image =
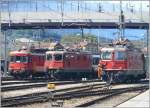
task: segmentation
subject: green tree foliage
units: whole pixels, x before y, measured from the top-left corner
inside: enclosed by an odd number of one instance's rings
[[[61,41],[61,43],[76,43],[74,44],[81,42],[82,40],[82,36],[80,35],[64,35],[66,36],[62,36]],[[88,34],[84,34],[83,39],[83,40],[87,40],[86,41],[94,43],[97,42],[97,39],[95,35]]]

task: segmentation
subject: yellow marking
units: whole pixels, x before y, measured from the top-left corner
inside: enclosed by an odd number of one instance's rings
[[[56,86],[54,85],[56,84],[48,83],[47,87],[49,88],[47,89],[55,89]]]

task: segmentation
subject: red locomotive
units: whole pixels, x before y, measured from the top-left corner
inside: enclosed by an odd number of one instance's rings
[[[95,71],[96,66],[95,59],[97,60],[98,58],[97,56],[93,56],[89,53],[88,52],[74,51],[65,51],[67,50],[59,51],[48,51],[48,49],[37,49],[33,48],[29,49],[23,48],[23,49],[16,51],[14,51],[10,52],[10,56],[9,71],[11,75],[17,78],[21,78],[25,77],[25,78],[30,76],[34,77],[39,76],[45,76],[46,78],[55,79],[75,79],[88,78],[92,78],[97,77],[97,75]]]
[[[49,51],[47,52],[46,53],[46,58],[45,67],[49,76],[52,78],[65,79],[79,79],[83,77],[90,78],[96,76],[96,72],[93,72],[92,65],[92,58],[91,54],[90,54],[86,52],[67,51]]]
[[[10,74],[16,77],[29,77],[30,75],[35,76],[35,75],[44,74],[45,72],[44,66],[45,60],[45,51],[46,53],[47,49],[28,49],[24,48],[17,51],[14,51],[10,52],[10,57],[9,70]]]
[[[125,43],[118,42],[117,44],[110,47],[102,48],[101,51],[101,59],[99,63],[98,74],[99,77],[102,77],[103,80],[111,82],[117,82],[138,80],[146,77],[146,73],[144,69],[144,54],[139,50],[133,47],[129,41]]]

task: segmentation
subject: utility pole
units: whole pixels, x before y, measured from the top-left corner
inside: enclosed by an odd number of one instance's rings
[[[140,11],[141,21],[143,21],[143,15],[142,12],[143,11],[142,7],[143,9],[142,2],[141,0],[140,7]]]
[[[7,73],[7,42],[6,35],[6,31],[4,31],[4,62],[5,60],[4,65],[4,75],[8,74]]]
[[[119,23],[119,34],[118,39],[120,39],[121,37],[121,40],[124,36],[124,16],[122,8],[122,0],[120,0],[120,10]]]
[[[98,29],[98,36],[97,39],[98,37],[97,43],[97,47],[99,53],[99,45],[100,41],[99,36],[100,38],[100,33]]]
[[[0,1],[0,37],[3,37],[4,34],[4,75],[8,74],[7,73],[7,41],[6,36],[6,32],[5,30],[3,34],[2,35],[1,26],[1,17],[2,13],[1,15],[2,9],[2,1]],[[1,66],[1,62],[0,64]]]
[[[82,43],[84,40],[84,34],[83,27],[81,27],[81,31],[82,35],[81,34],[82,38]]]
[[[150,62],[150,43],[149,45],[150,37],[150,16],[149,18],[149,32],[147,36],[147,45],[148,49],[147,47],[148,56],[147,54],[148,58],[148,62],[147,66],[148,70],[147,68],[149,75],[149,79],[150,77],[150,72],[149,74],[150,70],[150,66],[149,68]],[[150,0],[149,2],[149,16],[150,14]]]
[[[64,12],[64,4],[63,0],[61,0],[61,17],[62,21],[61,25],[63,26],[63,22]]]
[[[80,10],[80,6],[79,8],[80,5],[79,0],[78,1],[78,13]]]

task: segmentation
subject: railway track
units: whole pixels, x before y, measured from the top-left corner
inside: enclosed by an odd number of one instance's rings
[[[1,86],[1,92],[2,92],[6,91],[4,92],[9,91],[15,90],[26,89],[39,87],[43,87],[47,85],[47,83],[38,83],[32,84],[34,83],[30,84],[31,83],[27,84],[15,85],[13,85]]]
[[[20,84],[33,83],[35,83],[48,82],[52,80],[9,80],[7,81],[1,81],[1,85],[7,85]]]
[[[101,85],[95,84],[97,85],[88,85],[80,87],[69,88],[69,89],[56,90],[49,92],[39,93],[26,95],[22,96],[7,98],[2,98],[2,100],[1,102],[3,107],[24,105],[39,102],[46,102],[50,100],[62,100],[74,98],[78,98],[88,96],[102,95],[102,97],[98,99],[94,100],[90,102],[79,105],[77,106],[79,107],[86,106],[91,104],[102,99],[108,98],[115,95],[123,93],[129,91],[139,90],[148,89],[148,87],[147,85],[131,87],[122,88],[112,89],[107,89],[107,86],[105,85]]]
[[[91,85],[86,85],[75,87],[67,88],[63,89],[53,90],[49,92],[44,92],[29,94],[21,96],[12,97],[6,98],[2,98],[2,101],[1,102],[3,107],[6,106],[6,107],[11,106],[20,105],[32,103],[39,102],[48,101],[50,98],[51,92],[54,96],[54,99],[67,99],[72,98],[76,95],[73,94],[78,94],[78,95],[83,93],[85,91],[91,91],[91,87],[96,89],[97,88],[101,88],[105,85],[103,84],[89,84]]]
[[[23,81],[23,84],[21,84],[15,85],[17,84],[13,85],[2,85],[1,87],[1,91],[3,92],[6,91],[4,92],[9,91],[15,90],[26,89],[39,87],[43,87],[46,86],[48,82],[46,81],[40,83],[35,81],[31,82],[28,82],[24,83]],[[56,85],[60,85],[71,84],[83,83],[94,82],[100,82],[100,80],[89,80],[85,81],[63,81],[49,82],[54,84]]]
[[[111,97],[124,93],[130,92],[133,91],[131,92],[136,91],[142,90],[142,92],[147,90],[149,87],[147,86],[140,86],[138,87],[134,87],[126,88],[118,89],[110,90],[113,92],[108,92],[108,90],[106,95],[106,93],[98,98],[94,99],[93,99],[90,101],[82,103],[76,106],[77,107],[87,107],[93,105],[98,102],[101,101],[106,100],[104,99],[109,99],[109,101]]]
[[[15,80],[15,78],[11,77],[1,77],[1,81],[6,81]]]
[[[2,81],[1,83],[2,87],[4,85],[8,85],[19,84],[23,84],[33,82],[31,81],[27,81],[17,80],[14,80],[10,81]]]

